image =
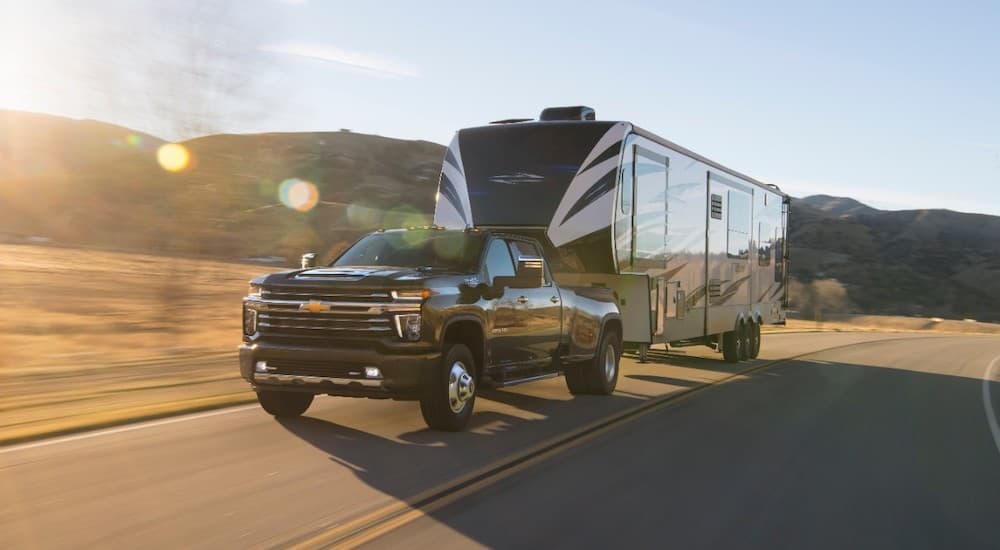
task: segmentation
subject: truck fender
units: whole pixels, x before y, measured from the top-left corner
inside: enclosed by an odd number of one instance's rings
[[[471,350],[479,362],[479,366],[477,375],[481,376],[484,369],[487,363],[488,338],[486,333],[484,320],[478,316],[471,314],[458,314],[447,319],[440,329],[440,334],[437,336],[439,349],[444,351],[445,339],[450,327],[456,323],[461,322],[470,322],[475,324],[479,328],[481,336],[482,346],[482,350]]]
[[[617,322],[620,341],[623,337],[622,331],[623,325],[620,314],[614,313],[609,313],[602,318],[600,329],[600,336],[597,342],[600,342],[600,338],[602,338],[606,332],[608,323],[612,321]],[[594,353],[598,353],[596,349]],[[619,350],[620,353],[622,350]]]

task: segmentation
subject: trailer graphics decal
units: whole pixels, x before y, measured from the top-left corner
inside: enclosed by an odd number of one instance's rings
[[[611,214],[614,208],[614,191],[622,142],[627,132],[627,124],[619,123],[610,127],[593,148],[570,183],[551,220],[547,233],[554,246],[560,246],[610,226]]]

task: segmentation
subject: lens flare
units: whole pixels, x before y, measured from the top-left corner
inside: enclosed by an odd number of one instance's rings
[[[319,200],[319,194],[315,185],[309,182],[296,178],[291,178],[282,182],[279,188],[279,198],[282,204],[289,208],[302,212],[306,212],[315,207]]]
[[[129,134],[125,140],[128,145],[135,148],[140,148],[143,144],[143,140],[141,136],[134,134]]]
[[[158,148],[157,153],[157,160],[163,169],[172,172],[178,172],[183,170],[190,164],[190,154],[186,148],[182,145],[174,143],[167,143]]]

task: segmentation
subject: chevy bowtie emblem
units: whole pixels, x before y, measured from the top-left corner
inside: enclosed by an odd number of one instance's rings
[[[298,307],[300,311],[308,311],[312,313],[318,313],[324,311],[329,311],[331,308],[331,306],[316,300],[311,300],[307,303],[302,304]]]

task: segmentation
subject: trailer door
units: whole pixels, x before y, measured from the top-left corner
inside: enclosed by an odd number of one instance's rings
[[[651,326],[655,335],[663,335],[663,319],[665,311],[666,285],[663,276],[666,270],[667,209],[668,157],[640,146],[636,146],[634,161],[635,200],[633,202],[633,241],[634,271],[648,274],[650,278],[649,299],[648,303]]]

